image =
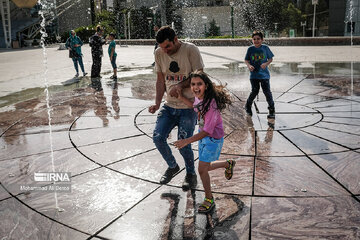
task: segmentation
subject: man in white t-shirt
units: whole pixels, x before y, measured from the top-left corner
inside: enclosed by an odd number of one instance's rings
[[[159,45],[155,53],[155,67],[157,74],[155,105],[149,106],[149,112],[154,113],[159,109],[165,92],[166,96],[165,102],[159,112],[153,136],[153,140],[157,148],[168,165],[168,168],[160,180],[160,184],[167,184],[180,169],[167,142],[168,136],[174,127],[178,126],[178,139],[184,139],[192,136],[195,128],[197,116],[194,110],[190,108],[177,98],[177,93],[178,89],[182,89],[183,95],[190,99],[194,98],[190,88],[189,74],[196,70],[202,70],[204,66],[199,49],[193,44],[179,41],[173,29],[168,26],[164,26],[157,32],[156,39]],[[194,164],[194,155],[190,144],[179,150],[184,159],[187,173],[182,186],[185,191],[196,186],[197,181]]]

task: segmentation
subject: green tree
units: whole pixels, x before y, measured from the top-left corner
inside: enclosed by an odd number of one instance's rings
[[[150,33],[152,30],[152,22],[149,23],[148,18],[152,18],[153,15],[149,8],[143,6],[139,9],[132,9],[130,15],[131,13],[131,19],[130,17],[131,25],[131,38],[134,39],[146,39],[150,38]]]
[[[216,22],[214,19],[209,23],[210,27],[209,25],[209,30],[206,34],[207,38],[209,35],[210,37],[215,36],[219,36],[221,35],[220,30],[220,26],[219,28],[216,24]]]
[[[125,20],[124,15],[124,13],[126,13],[128,9],[122,7],[118,4],[115,4],[114,6],[114,10],[113,10],[115,17],[115,25],[114,23],[116,30],[117,34],[117,38],[119,38],[121,39],[125,37],[124,20]]]
[[[176,31],[177,35],[179,35],[179,37],[182,33],[182,19],[181,15],[177,14],[176,11],[178,8],[178,7],[174,2],[174,0],[165,0],[165,6],[166,24],[170,26],[171,26],[172,23],[174,23],[174,27]]]
[[[306,19],[305,15],[302,14],[300,9],[296,8],[293,3],[289,3],[287,9],[282,10],[284,11],[283,14],[288,16],[288,27],[284,28],[287,30],[287,33],[290,28],[295,29],[296,29],[297,32],[301,32],[302,31],[301,22],[305,21]]]
[[[169,25],[171,25],[172,22],[174,22],[174,15],[176,8],[174,4],[173,0],[165,0],[165,6],[166,12],[165,10],[166,19],[166,23]]]
[[[96,14],[95,22],[95,26],[99,24],[103,27],[104,31],[104,35],[107,35],[112,32],[116,33],[116,15],[112,12],[105,10],[102,11]]]
[[[89,26],[85,27],[80,27],[76,29],[75,30],[76,33],[80,38],[83,42],[88,43],[91,36],[95,34],[96,30],[94,26]]]

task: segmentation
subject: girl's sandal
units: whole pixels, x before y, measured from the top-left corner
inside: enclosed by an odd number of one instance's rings
[[[232,178],[233,174],[233,169],[236,163],[236,161],[232,160],[227,160],[228,164],[229,162],[229,168],[228,166],[225,170],[225,177],[228,181],[229,180]]]
[[[207,213],[209,212],[214,208],[215,204],[213,197],[212,199],[204,198],[204,200],[202,204],[200,205],[198,209],[198,213]]]

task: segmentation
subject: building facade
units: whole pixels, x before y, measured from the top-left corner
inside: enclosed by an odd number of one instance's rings
[[[330,0],[329,5],[329,36],[340,36],[344,35],[344,23],[346,8],[346,2],[344,1]]]
[[[342,1],[334,0],[329,0],[329,36],[360,36],[360,0],[346,0]]]
[[[35,38],[39,38],[40,24],[42,17],[40,12],[42,9],[46,24],[46,30],[48,34],[48,39],[53,38],[51,41],[55,40],[57,36],[72,29],[78,28],[78,27],[91,25],[92,21],[91,12],[91,1],[87,0],[67,1],[69,0],[43,0],[42,5],[37,4],[32,7],[27,8],[20,7],[16,5],[11,1],[9,1],[10,15],[11,29],[10,33],[11,41],[17,41],[21,42],[25,39],[30,40]],[[7,47],[5,42],[4,21],[2,21],[2,25],[0,29],[0,47]]]

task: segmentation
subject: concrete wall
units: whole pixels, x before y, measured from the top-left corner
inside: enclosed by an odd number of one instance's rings
[[[58,13],[59,14],[63,11],[64,11],[59,17],[59,33],[67,32],[72,29],[78,28],[78,27],[91,25],[91,14],[89,8],[90,10],[90,1],[88,0],[80,0],[76,1],[73,1],[69,4],[65,4],[64,7],[59,8]],[[57,0],[57,5],[59,6],[67,0]]]
[[[199,38],[204,37],[204,33],[205,29],[204,25],[206,24],[206,29],[209,30],[209,23],[214,19],[216,23],[220,28],[221,35],[231,35],[231,6],[219,6],[217,7],[194,7],[184,8],[180,10],[183,20],[183,37],[195,38]],[[246,35],[246,32],[242,24],[241,16],[237,12],[241,9],[234,6],[234,29],[235,35]],[[204,21],[203,17],[207,17]]]

